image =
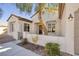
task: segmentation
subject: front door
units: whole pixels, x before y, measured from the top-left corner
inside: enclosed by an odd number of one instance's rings
[[[42,25],[39,25],[39,34],[42,34]]]

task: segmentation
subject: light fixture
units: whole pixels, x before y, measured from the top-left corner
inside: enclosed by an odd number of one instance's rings
[[[68,18],[69,19],[73,19],[73,17],[71,13]]]

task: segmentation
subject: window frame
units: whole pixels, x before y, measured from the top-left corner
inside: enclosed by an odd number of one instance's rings
[[[55,24],[51,24],[51,22],[49,27],[49,23],[48,26],[48,32],[50,32],[54,33],[56,31],[52,29],[55,29]]]
[[[30,30],[30,24],[24,23],[24,31],[25,31],[29,32]]]

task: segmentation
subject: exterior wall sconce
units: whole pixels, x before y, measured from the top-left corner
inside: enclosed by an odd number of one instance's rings
[[[68,18],[68,19],[72,20],[74,18],[71,13]]]

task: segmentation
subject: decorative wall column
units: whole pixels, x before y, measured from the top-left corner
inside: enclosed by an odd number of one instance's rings
[[[56,35],[60,36],[61,34],[61,20],[59,19],[56,20],[56,26],[55,24],[56,28]]]

